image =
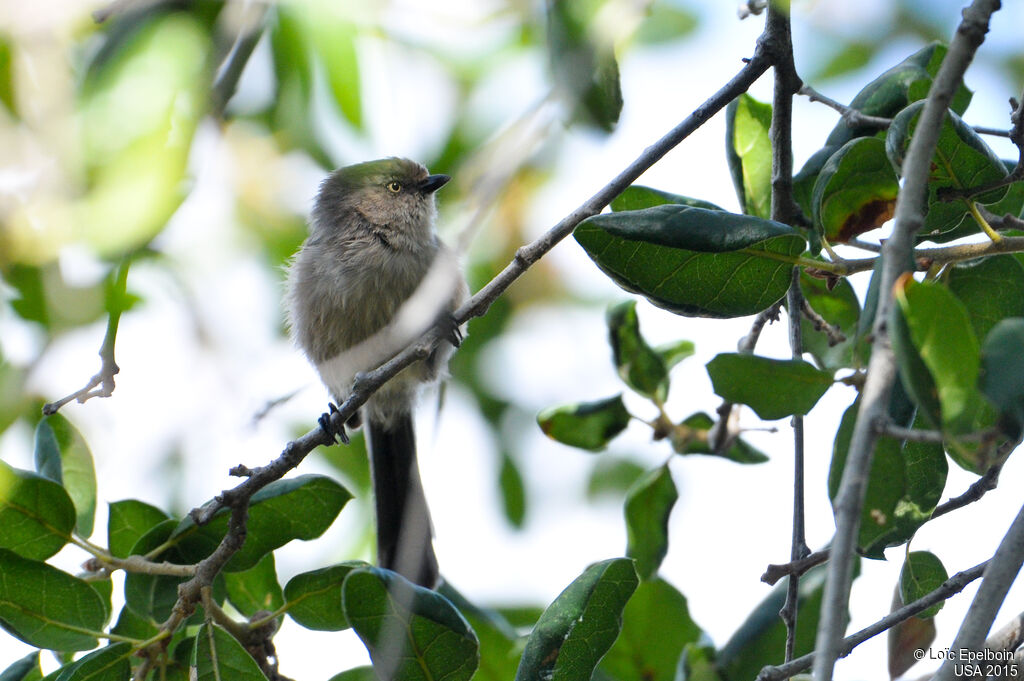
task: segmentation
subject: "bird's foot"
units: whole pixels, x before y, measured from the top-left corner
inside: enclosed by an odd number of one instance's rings
[[[332,401],[329,405],[329,410],[321,415],[317,421],[323,431],[331,438],[332,442],[336,442],[340,441],[343,444],[348,444],[349,440],[343,424],[335,428],[332,418],[333,414],[339,412],[337,407]]]
[[[447,312],[440,314],[436,323],[440,330],[440,337],[448,341],[452,346],[456,348],[460,347],[464,337],[459,325],[451,313]]]

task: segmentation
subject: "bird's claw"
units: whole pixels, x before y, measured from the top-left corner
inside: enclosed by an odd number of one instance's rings
[[[441,329],[441,337],[456,348],[460,347],[464,337],[459,325],[452,314],[446,313],[440,316],[438,320],[438,325]]]
[[[332,401],[329,405],[329,411],[322,414],[318,419],[318,423],[325,434],[329,436],[334,443],[339,441],[343,444],[349,444],[349,439],[343,425],[336,429],[332,419],[333,414],[339,411],[335,404]]]

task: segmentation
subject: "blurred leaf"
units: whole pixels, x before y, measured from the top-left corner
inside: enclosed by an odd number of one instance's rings
[[[97,499],[96,477],[91,453],[83,435],[60,413],[43,417],[36,427],[34,456],[36,469],[39,474],[63,486],[76,508],[76,532],[85,539],[92,535]]]
[[[944,241],[975,233],[981,230],[970,215],[969,200],[959,199],[948,201],[940,201],[940,192],[972,188],[1005,178],[1007,173],[1002,161],[975,132],[954,113],[947,112],[932,161],[928,184],[927,212],[924,225],[918,238]],[[899,174],[924,102],[916,102],[899,113],[890,125],[886,139],[886,150],[893,165]],[[1003,187],[986,193],[972,199],[984,204],[996,203],[1006,195],[1007,189]],[[957,229],[963,223],[963,229]]]
[[[305,628],[324,631],[338,631],[346,629],[350,626],[342,607],[342,586],[345,579],[353,570],[368,566],[364,561],[348,561],[342,563],[300,574],[289,580],[284,589],[284,596],[288,606],[287,612],[290,617]]]
[[[547,0],[547,40],[550,62],[555,82],[570,102],[573,120],[610,132],[616,127],[623,104],[618,67],[611,42],[592,29],[594,16],[600,3],[577,0]]]
[[[379,681],[375,673],[372,666],[361,666],[349,669],[332,676],[328,681]]]
[[[522,528],[525,520],[526,510],[526,493],[524,481],[518,465],[514,458],[506,451],[502,451],[499,473],[498,484],[501,495],[502,506],[506,520],[515,528]]]
[[[1024,428],[1024,357],[1021,352],[1024,342],[1024,319],[1020,318],[1003,319],[994,326],[985,339],[981,354],[980,389],[989,400],[999,409],[1003,423],[1013,437],[1017,437]]]
[[[918,660],[918,651],[926,650],[935,639],[936,635],[936,626],[933,618],[925,619],[913,616],[891,627],[887,633],[888,649],[888,668],[890,679],[897,679],[907,672]],[[891,612],[895,611],[904,605],[900,595],[900,589],[898,584],[893,597]]]
[[[36,681],[42,678],[39,662],[40,651],[36,651],[27,655],[10,665],[0,673],[0,681]]]
[[[26,370],[7,362],[2,353],[2,347],[0,347],[0,433],[2,433],[23,414],[29,409],[30,401],[25,390]]]
[[[361,86],[359,74],[359,63],[355,43],[357,35],[356,26],[344,18],[334,2],[302,3],[295,6],[307,8],[309,15],[305,18],[309,21],[308,32],[312,38],[312,46],[326,73],[330,91],[338,108],[347,121],[358,131],[362,128]]]
[[[73,663],[65,666],[57,677],[57,681],[129,681],[131,674],[131,661],[135,653],[130,643],[117,641],[84,656]]]
[[[242,614],[251,619],[255,613],[262,611],[275,611],[284,604],[284,598],[277,576],[274,554],[269,552],[254,566],[248,570],[237,572],[227,572],[223,574],[228,596],[233,606]]]
[[[649,346],[640,333],[635,300],[629,300],[610,307],[607,312],[606,317],[613,357],[619,376],[633,390],[660,403],[667,398],[669,387],[668,369],[662,356]]]
[[[68,542],[76,520],[74,505],[66,490],[60,485],[28,471],[13,468],[0,461],[0,547],[11,550],[26,558],[42,560],[53,556]]]
[[[642,476],[647,472],[646,468],[635,460],[618,458],[609,455],[596,458],[588,478],[586,494],[588,500],[593,501],[602,496],[611,496],[618,499]]]
[[[640,43],[647,44],[658,44],[678,40],[691,34],[698,26],[698,16],[688,8],[663,1],[652,2],[649,6],[648,15],[641,24],[635,35],[635,39]]]
[[[879,227],[892,217],[899,188],[898,181],[886,156],[884,141],[871,137],[851,140],[832,155],[821,171],[815,184],[812,202],[815,224],[826,240],[832,243],[845,243],[858,235]]]
[[[589,681],[601,659],[613,644],[622,626],[622,611],[639,583],[632,559],[618,558],[603,561],[590,566],[559,595],[543,613],[527,641],[514,681],[533,681],[537,679],[550,679],[554,681]]]
[[[712,203],[639,185],[631,185],[614,199],[610,205],[611,209],[616,212],[622,212],[643,209],[666,204],[683,205],[711,210],[723,210],[722,208]]]
[[[976,339],[984,339],[995,325],[1006,317],[1024,317],[1024,266],[1013,255],[1000,255],[953,265],[947,272],[945,279],[950,291],[965,305]]]
[[[627,531],[627,556],[634,559],[637,573],[642,581],[650,580],[655,576],[668,550],[668,522],[671,511],[678,499],[678,492],[666,463],[636,482],[627,495],[624,508]]]
[[[723,677],[716,666],[716,652],[714,646],[703,642],[685,643],[677,668],[675,681],[723,681]],[[793,679],[800,679],[797,674]]]
[[[728,459],[737,463],[750,464],[762,463],[768,461],[769,457],[747,443],[742,438],[736,437],[723,452],[717,453],[712,450],[708,442],[709,433],[716,423],[708,414],[702,412],[698,412],[686,418],[681,424],[694,432],[683,442],[673,442],[673,447],[678,454],[706,454],[718,456]]]
[[[900,576],[900,590],[901,598],[904,603],[910,603],[927,595],[941,586],[950,577],[940,559],[932,553],[927,551],[915,551],[907,554]],[[941,601],[918,614],[919,618],[925,619],[934,617],[945,604]]]
[[[0,614],[0,626],[19,639],[33,646],[61,651],[89,650],[97,645],[96,637],[92,632],[100,633],[109,614],[100,594],[86,582],[39,561],[27,559],[5,549],[0,549]]]
[[[607,446],[608,442],[624,430],[628,425],[631,418],[622,401],[621,394],[614,397],[592,402],[570,404],[548,408],[538,414],[537,421],[542,431],[553,439],[567,445],[593,451],[599,451]]]
[[[641,679],[645,681],[674,681],[677,664],[686,644],[695,643],[702,638],[702,629],[691,619],[686,598],[677,589],[660,577],[639,584],[624,609],[622,629],[614,644],[599,664],[599,670],[614,679]]]
[[[726,318],[753,314],[770,306],[784,295],[788,288],[792,266],[807,244],[799,233],[786,225],[758,218],[683,206],[663,205],[643,210],[596,215],[582,222],[574,231],[575,238],[600,268],[620,286],[629,291],[642,294],[656,305],[682,315]]]
[[[811,82],[823,81],[846,75],[859,70],[867,66],[876,53],[879,47],[876,43],[855,41],[841,45],[839,50],[820,66],[814,66],[815,70],[807,80]]]
[[[233,636],[216,624],[205,623],[202,627],[196,637],[194,661],[198,681],[220,681],[225,678],[234,681],[266,681],[266,677],[253,658]]]
[[[888,437],[880,437],[876,445],[863,504],[857,549],[866,557],[882,559],[884,548],[901,545],[910,539],[919,527],[928,520],[941,497],[948,470],[948,465],[941,445],[899,441]],[[859,407],[858,400],[844,413],[835,437],[832,460],[828,480],[829,497],[834,501],[838,491]],[[920,430],[925,425],[920,414],[911,426]]]
[[[749,215],[769,219],[771,212],[771,144],[769,133],[772,115],[771,105],[760,102],[746,94],[742,94],[729,104],[726,110],[726,143],[727,158],[740,205],[744,207],[744,212]]]
[[[478,607],[470,602],[446,582],[442,582],[438,589],[439,593],[450,601],[467,621],[479,642],[479,666],[473,676],[473,681],[507,681],[514,677],[521,653],[521,641],[515,629],[500,613],[491,609]]]
[[[11,115],[16,118],[18,117],[14,88],[13,65],[13,53],[11,43],[5,35],[0,35],[0,101]]]
[[[812,309],[831,325],[838,328],[847,340],[830,346],[827,334],[814,328],[814,324],[805,317],[801,316],[801,326],[804,350],[812,355],[820,368],[833,372],[841,368],[856,368],[857,364],[854,359],[853,347],[857,340],[857,329],[861,311],[857,297],[848,280],[844,277],[830,290],[828,281],[814,277],[802,272],[800,282],[803,295]]]
[[[377,568],[367,567],[353,570],[345,580],[342,588],[344,612],[353,628],[368,650],[378,677],[404,681],[425,680],[443,678],[449,681],[466,681],[472,677],[479,664],[479,644],[473,631],[451,602],[435,592],[415,585],[395,573]]]
[[[145,502],[129,499],[110,503],[108,513],[108,537],[109,549],[113,555],[119,558],[126,558],[140,538],[159,523],[170,520],[170,516],[162,510]]]
[[[332,523],[340,511],[353,496],[345,488],[331,478],[320,475],[302,475],[272,482],[252,496],[249,509],[246,542],[224,567],[225,572],[246,570],[256,565],[263,556],[295,539],[310,540],[320,536]],[[189,562],[200,560],[212,552],[227,532],[230,509],[224,508],[205,525],[197,527],[190,517],[186,517],[175,530],[172,537]]]
[[[695,351],[695,346],[693,342],[685,340],[681,340],[656,346],[655,351],[660,354],[668,369],[672,368],[680,362],[689,357],[694,355]]]
[[[56,261],[37,266],[19,263],[13,263],[3,269],[3,280],[15,290],[16,295],[9,303],[17,315],[27,321],[38,322],[52,334],[94,322],[104,315],[103,291],[101,285],[83,286],[70,286],[65,282]],[[0,264],[5,256],[0,254]]]
[[[807,414],[834,382],[830,373],[817,369],[803,360],[783,360],[767,358],[744,353],[720,353],[706,365],[716,394],[731,402],[749,405],[763,420],[772,420],[795,414]]]

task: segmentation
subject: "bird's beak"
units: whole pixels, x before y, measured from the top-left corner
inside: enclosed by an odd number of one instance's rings
[[[435,192],[448,182],[450,181],[451,177],[443,174],[433,174],[435,175],[430,175],[421,182],[419,187],[422,192],[428,194]]]

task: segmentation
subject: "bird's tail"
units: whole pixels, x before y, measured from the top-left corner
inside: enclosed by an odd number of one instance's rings
[[[422,586],[433,588],[438,580],[439,570],[432,544],[432,525],[418,470],[412,414],[406,413],[391,420],[387,426],[370,418],[367,427],[368,445],[375,498],[377,522],[378,558],[380,566],[394,571]]]

